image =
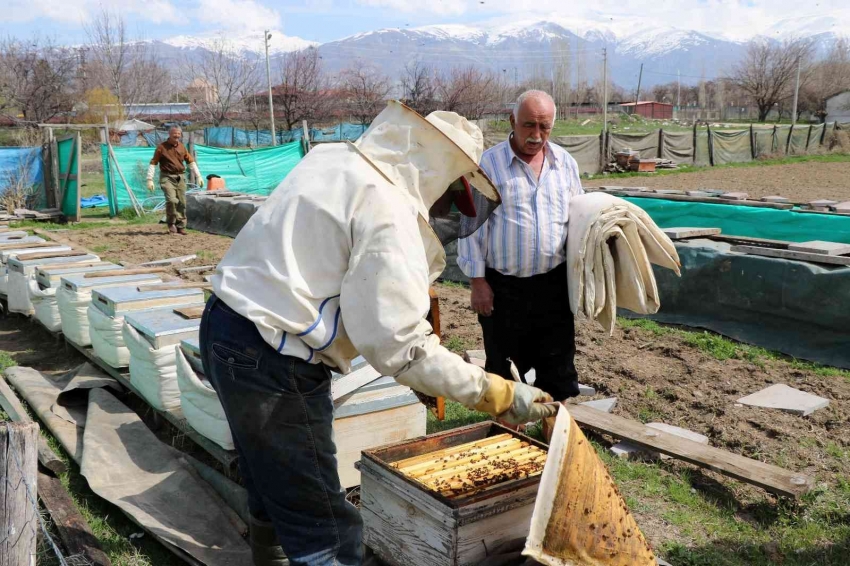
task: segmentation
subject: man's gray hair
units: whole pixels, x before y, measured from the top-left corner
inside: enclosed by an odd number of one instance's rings
[[[170,132],[173,130],[178,130],[182,132],[182,128],[180,126],[174,125],[176,126],[171,126],[168,131]]]
[[[540,90],[528,90],[519,95],[513,109],[514,120],[519,121],[519,112],[520,108],[525,101],[530,98],[537,99],[542,99],[551,103],[554,111],[553,116],[553,121],[552,125],[554,126],[554,122],[557,115],[557,109],[553,98],[547,92]]]

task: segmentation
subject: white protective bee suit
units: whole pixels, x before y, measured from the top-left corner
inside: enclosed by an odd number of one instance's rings
[[[356,143],[318,145],[301,161],[241,231],[212,278],[214,293],[232,309],[254,323],[265,341],[280,353],[347,371],[359,352],[380,374],[394,376],[398,382],[431,396],[446,396],[470,407],[478,405],[488,386],[484,370],[445,350],[425,319],[429,307],[428,288],[445,267],[445,251],[428,222],[429,209],[462,174],[490,201],[499,202],[499,194],[477,167],[484,146],[480,130],[465,119],[451,112],[435,112],[425,119],[398,102],[391,102]]]

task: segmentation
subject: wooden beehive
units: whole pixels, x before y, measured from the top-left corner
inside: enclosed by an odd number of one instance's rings
[[[119,269],[122,267],[112,263],[99,261],[86,264],[81,264],[77,267],[67,267],[51,265],[36,268],[36,280],[42,289],[61,287],[61,279],[66,276],[106,270]]]
[[[95,255],[89,254],[77,256],[55,257],[36,259],[32,259],[21,261],[20,256],[25,256],[29,254],[19,254],[16,256],[10,257],[7,263],[9,273],[17,273],[25,275],[31,275],[39,266],[77,266],[99,262],[100,258]],[[38,250],[40,254],[43,250]]]
[[[30,248],[17,248],[13,249],[8,249],[0,250],[0,262],[7,264],[10,258],[22,255],[34,253],[34,249]],[[34,248],[40,253],[67,252],[73,251],[69,246],[63,246],[57,244],[57,246],[51,247]]]
[[[126,312],[137,311],[169,306],[174,307],[179,306],[202,305],[205,301],[204,291],[199,288],[176,288],[172,290],[154,290],[148,291],[140,290],[134,286],[96,288],[92,293],[92,303],[102,312],[110,317],[122,316]]]
[[[539,474],[528,476],[506,472],[507,478],[483,489],[476,487],[468,492],[445,491],[441,493],[404,473],[406,467],[431,459],[433,454],[447,449],[450,455],[463,450],[462,445],[483,441],[496,451],[504,447],[504,439],[515,439],[535,450],[546,451],[546,445],[493,422],[485,422],[363,452],[361,460],[361,512],[364,522],[364,541],[382,560],[397,566],[420,564],[453,566],[477,564],[488,555],[488,549],[494,549],[502,543],[527,536],[540,478]]]
[[[132,327],[150,343],[156,350],[169,346],[174,346],[184,340],[197,337],[200,326],[201,319],[188,319],[174,312],[175,305],[164,308],[127,312],[124,318],[126,324]]]
[[[95,289],[122,286],[131,286],[134,288],[139,285],[143,285],[161,283],[160,277],[156,274],[127,275],[106,277],[86,278],[84,273],[61,277],[61,286],[70,291],[81,292],[90,292]]]

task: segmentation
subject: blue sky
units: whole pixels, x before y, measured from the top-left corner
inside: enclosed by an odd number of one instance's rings
[[[649,1],[595,0],[591,2],[577,2],[570,0],[537,0],[530,2],[507,0],[111,0],[103,3],[124,16],[133,35],[154,39],[180,35],[199,35],[224,31],[235,33],[267,27],[312,41],[325,42],[356,33],[387,27],[400,27],[447,23],[475,24],[557,17],[582,21],[581,25],[614,24],[615,31],[626,32],[636,17],[644,21],[744,38],[756,33],[772,33],[784,27],[800,27],[792,22],[780,22],[782,18],[802,18],[801,25],[828,28],[850,36],[850,9],[846,8],[846,1],[828,0],[802,4],[797,0],[657,0]],[[100,10],[101,0],[2,0],[4,6],[0,23],[0,35],[28,36],[33,33],[54,37],[61,43],[79,43],[85,40],[84,24]]]

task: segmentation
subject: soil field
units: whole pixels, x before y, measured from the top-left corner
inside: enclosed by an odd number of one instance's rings
[[[607,178],[600,176],[582,182],[585,187],[597,187],[606,185],[623,186],[642,186],[646,187],[683,190],[714,189],[748,193],[751,198],[775,195],[784,196],[795,202],[806,202],[818,199],[831,199],[841,202],[850,200],[850,162],[802,162],[779,165],[765,166],[706,168],[693,172],[653,176],[649,174],[637,177]]]

